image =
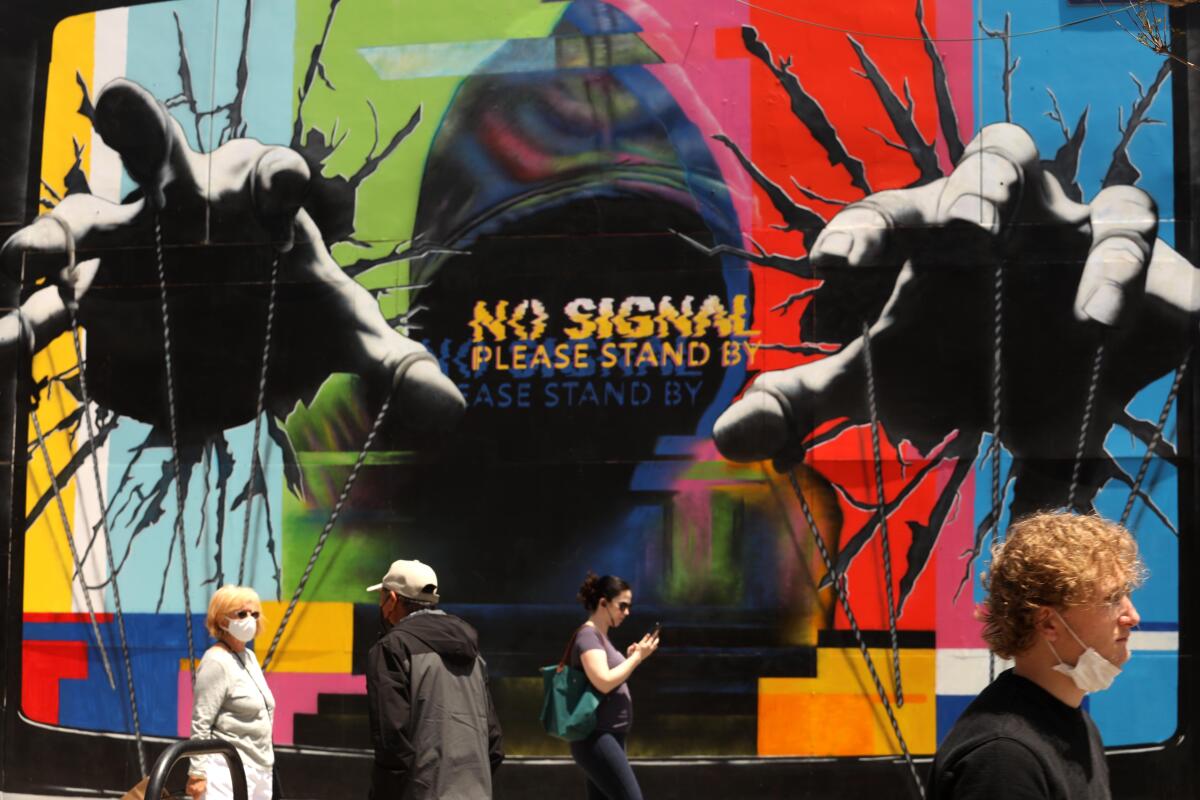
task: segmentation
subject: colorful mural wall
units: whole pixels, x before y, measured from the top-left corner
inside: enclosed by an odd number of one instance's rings
[[[274,739],[280,748],[368,749],[363,661],[379,627],[371,585],[394,557],[419,558],[438,569],[445,605],[478,627],[511,757],[566,755],[539,727],[540,665],[554,661],[580,614],[573,594],[587,569],[623,575],[635,586],[631,639],[662,620],[664,647],[637,675],[633,757],[867,757],[900,755],[902,742],[916,756],[931,754],[967,703],[1003,665],[988,658],[974,615],[989,549],[1015,514],[1066,504],[1130,522],[1150,569],[1127,677],[1088,703],[1108,746],[1161,745],[1179,731],[1180,504],[1178,396],[1196,322],[1195,268],[1176,250],[1173,61],[1138,45],[1101,6],[1027,0],[798,4],[664,0],[395,0],[180,0],[65,14],[52,30],[39,137],[38,207],[2,251],[12,314],[0,319],[0,355],[31,374],[24,474],[13,495],[23,544],[19,715],[33,724],[120,738],[133,776],[138,739],[188,735],[191,663],[208,645],[202,614],[217,585],[245,582],[264,597],[267,628],[255,645],[278,703]],[[1140,245],[1148,267],[1128,276],[1113,240]],[[859,638],[885,690],[877,693]]]

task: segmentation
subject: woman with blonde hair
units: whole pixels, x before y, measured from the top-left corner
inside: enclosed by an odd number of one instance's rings
[[[256,592],[250,587],[225,585],[210,598],[205,627],[217,643],[206,651],[197,669],[194,688],[191,733],[193,739],[219,738],[233,744],[240,756],[245,773],[249,800],[272,800],[274,758],[272,740],[274,698],[265,680],[255,653],[246,646],[262,631],[261,602]],[[222,756],[202,756],[192,759],[186,790],[191,800],[232,800],[231,774]]]

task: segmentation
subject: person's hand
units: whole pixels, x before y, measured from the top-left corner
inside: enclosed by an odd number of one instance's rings
[[[394,392],[393,415],[415,430],[446,430],[466,408],[462,396],[424,347],[393,330],[373,297],[334,262],[314,222],[302,208],[311,176],[302,156],[290,149],[237,138],[206,154],[195,152],[165,106],[137,84],[116,79],[99,92],[93,124],[105,143],[116,150],[138,190],[120,205],[89,194],[69,194],[52,210],[12,236],[0,251],[0,291],[5,308],[22,307],[0,318],[0,359],[12,354],[19,336],[33,335],[35,352],[69,327],[68,304],[78,302],[78,320],[87,330],[87,378],[93,399],[111,410],[162,427],[169,419],[164,399],[164,329],[159,291],[159,268],[166,273],[178,425],[182,437],[201,437],[254,419],[272,273],[277,266],[276,301],[265,406],[284,418],[299,400],[308,400],[332,372],[351,372],[364,378],[375,400]],[[80,260],[75,271],[63,270],[72,238]],[[42,278],[49,284],[25,297]]]
[[[892,293],[877,318],[867,320],[880,419],[892,442],[907,440],[926,452],[957,431],[953,455],[971,457],[991,423],[996,265],[1002,266],[1001,439],[1016,461],[1015,510],[1064,505],[1097,346],[1103,341],[1105,350],[1086,454],[1100,460],[1105,434],[1138,390],[1181,363],[1200,305],[1196,268],[1156,238],[1157,212],[1153,199],[1137,188],[1119,185],[1102,190],[1087,206],[1069,200],[1056,179],[1041,169],[1037,148],[1028,134],[1017,126],[998,123],[979,132],[952,175],[918,188],[881,192],[849,206],[832,219],[812,247],[811,263],[831,281],[844,271],[886,268],[897,270]],[[719,451],[731,460],[788,459],[817,427],[840,418],[859,425],[870,421],[864,339],[860,335],[832,356],[799,367],[761,374],[713,426]],[[1101,469],[1085,470],[1083,499],[1090,500],[1107,475]],[[813,302],[818,314],[838,314],[840,309],[822,307],[819,291]]]
[[[187,796],[193,800],[201,800],[206,792],[206,778],[203,776],[189,775],[186,783],[185,792]]]
[[[659,643],[659,637],[646,634],[642,639],[631,644],[627,650],[627,657],[632,658],[636,657],[639,661],[643,661],[651,656],[657,650]]]

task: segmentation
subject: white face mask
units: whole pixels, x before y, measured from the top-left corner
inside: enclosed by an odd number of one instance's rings
[[[237,640],[244,643],[250,642],[255,637],[257,630],[257,620],[250,615],[245,618],[241,619],[231,617],[224,628],[227,632]]]
[[[1079,689],[1087,693],[1102,691],[1109,688],[1121,669],[1105,658],[1094,649],[1083,642],[1056,610],[1056,614],[1066,629],[1085,650],[1078,660],[1075,666],[1071,666],[1062,661],[1052,644],[1045,640],[1059,662],[1053,669],[1069,677]]]

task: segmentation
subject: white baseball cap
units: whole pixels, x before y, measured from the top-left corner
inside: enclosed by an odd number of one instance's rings
[[[368,593],[387,589],[409,599],[436,604],[439,600],[437,576],[433,569],[418,560],[395,560],[391,565],[380,583],[367,587]]]

